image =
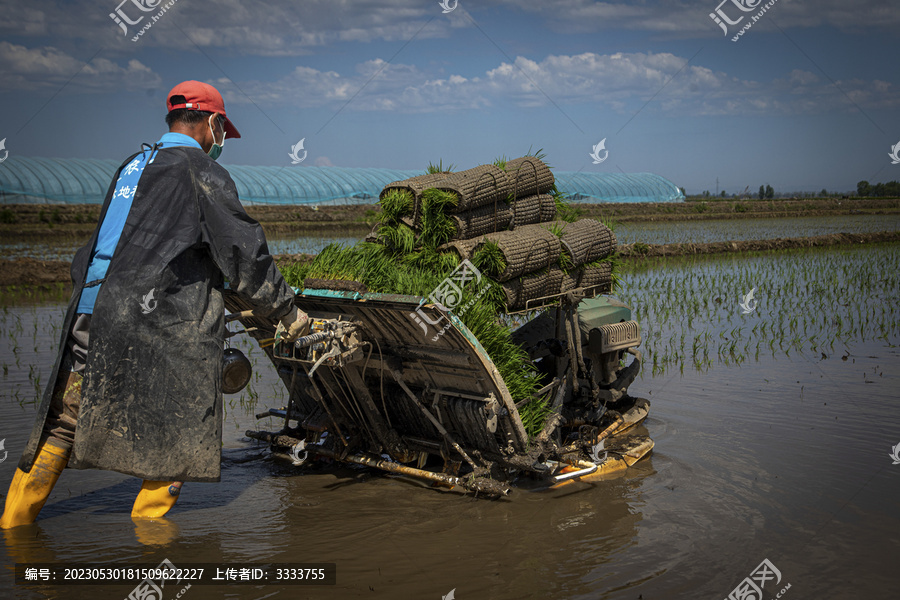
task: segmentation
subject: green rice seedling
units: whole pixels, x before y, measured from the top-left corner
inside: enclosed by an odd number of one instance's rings
[[[429,163],[426,169],[426,174],[430,174],[449,173],[453,171],[456,165],[450,164],[445,168],[442,163],[442,159],[439,159],[439,162],[436,164],[429,162]]]
[[[550,397],[546,397],[533,400],[529,402],[519,409],[519,414],[526,432],[530,438],[534,438],[541,432],[548,417],[554,412],[551,406]]]
[[[489,288],[482,297],[482,301],[491,308],[492,312],[496,315],[503,315],[506,311],[506,296],[501,284],[492,279],[484,277],[481,282]]]
[[[530,156],[535,158],[543,162],[552,170],[553,167],[545,160],[547,154],[543,150],[543,148],[539,148],[538,150],[533,152],[530,146],[529,149],[524,156]]]
[[[485,241],[476,251],[471,262],[482,272],[492,276],[496,276],[505,271],[507,267],[507,263],[504,255],[498,244],[492,241]]]
[[[397,224],[382,224],[378,231],[380,237],[388,248],[399,254],[407,254],[413,252],[416,246],[416,235],[412,228],[402,223]]]
[[[612,231],[615,232],[619,224],[611,217],[605,216],[601,216],[598,220],[604,225]]]
[[[556,209],[557,218],[567,222],[574,222],[581,218],[583,214],[582,210],[573,206],[569,201],[569,197],[565,194],[559,191],[555,183],[549,192],[553,197],[556,205]]]
[[[384,197],[379,200],[382,211],[382,215],[381,219],[383,224],[397,224],[402,217],[412,214],[415,206],[415,200],[412,194],[408,190],[392,189],[385,193]]]
[[[722,364],[740,364],[753,354],[755,358],[768,346],[772,357],[808,352],[811,348],[834,351],[835,344],[853,345],[878,339],[891,345],[899,334],[895,323],[892,330],[890,312],[897,310],[900,257],[900,247],[892,244],[862,247],[758,252],[738,256],[665,258],[623,263],[622,298],[630,304],[641,323],[649,361],[656,355],[657,372],[676,365],[681,369],[681,356],[717,355]],[[751,314],[742,314],[736,304],[750,288],[756,288],[759,308]],[[680,334],[694,327],[705,330],[700,341],[687,337],[682,343]],[[658,341],[660,332],[668,342],[663,348]]]
[[[358,255],[350,248],[337,244],[331,244],[323,249],[316,258],[306,273],[306,277],[314,278],[344,280],[358,280],[359,272]],[[295,285],[302,286],[302,281]]]
[[[422,270],[438,272],[443,272],[442,266],[443,262],[442,254],[434,248],[430,246],[426,246],[416,251],[409,253],[400,257],[402,263]]]
[[[456,193],[435,188],[429,188],[422,193],[422,233],[420,237],[423,244],[436,247],[449,241],[457,234],[456,224],[450,215],[451,211],[458,205],[459,199]]]
[[[542,227],[556,236],[561,238],[565,230],[566,222],[554,221],[542,225]]]
[[[575,268],[574,262],[567,248],[563,246],[558,262],[560,267],[564,272],[568,273]],[[543,225],[543,228],[561,239],[565,230],[567,222],[565,221],[554,221]]]
[[[419,269],[436,273],[449,273],[459,265],[460,259],[458,255],[454,252],[440,252],[433,248],[426,246],[417,251],[401,257],[401,261],[405,264],[410,265]]]
[[[587,263],[582,268],[589,268],[600,267],[606,264],[611,264],[611,293],[615,293],[619,291],[622,283],[622,270],[623,262],[621,258],[618,254],[613,254],[613,255]]]
[[[420,255],[410,260],[400,260],[381,245],[363,242],[351,247],[333,245],[325,248],[313,264],[308,276],[328,278],[352,278],[362,282],[370,291],[427,297],[452,270],[458,261],[458,257],[425,249],[419,251]],[[512,341],[509,329],[498,321],[496,306],[490,289],[459,317],[482,345],[496,366],[514,400],[520,400],[531,397],[539,386],[535,370],[526,353]],[[302,283],[292,279],[293,271],[289,271],[288,283],[295,286]],[[473,280],[466,289],[467,294],[476,294]],[[485,277],[480,282],[485,285],[492,285]]]
[[[501,156],[495,159],[492,164],[502,170],[506,172],[507,164],[509,159],[505,155],[501,155]]]
[[[297,287],[302,287],[302,283],[306,278],[308,273],[312,267],[312,263],[302,263],[298,262],[278,267],[286,281],[295,281],[300,282]]]

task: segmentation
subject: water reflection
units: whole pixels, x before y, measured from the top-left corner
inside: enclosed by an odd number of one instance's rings
[[[305,471],[273,459],[264,447],[243,437],[245,428],[278,429],[271,418],[257,424],[253,413],[284,403],[283,386],[258,349],[248,353],[257,370],[244,396],[227,397],[222,480],[219,484],[188,484],[168,519],[175,527],[152,531],[137,527],[128,514],[140,481],[113,473],[66,470],[36,524],[5,533],[0,560],[0,596],[26,598],[125,598],[131,586],[13,587],[11,569],[16,561],[133,563],[260,562],[336,562],[338,585],[326,588],[194,586],[187,597],[439,598],[455,588],[458,598],[638,598],[725,597],[763,558],[769,558],[793,585],[790,597],[888,597],[896,585],[889,562],[900,548],[900,479],[888,456],[900,430],[896,390],[900,388],[900,334],[895,329],[884,336],[848,337],[841,350],[823,359],[805,352],[764,354],[730,365],[716,355],[702,372],[687,361],[683,370],[646,370],[631,389],[654,405],[644,427],[657,444],[652,455],[624,473],[593,483],[578,483],[540,494],[517,489],[509,499],[490,502],[357,468],[335,468],[325,462]],[[0,316],[0,359],[8,369],[0,382],[0,437],[11,457],[0,464],[0,486],[7,486],[33,420],[35,377],[43,378],[51,365],[63,306],[8,307]],[[717,312],[698,312],[695,320],[716,335],[735,326]],[[832,305],[830,315],[851,310],[852,302]],[[799,253],[781,259],[797,266]],[[664,302],[660,302],[656,318],[663,322]],[[895,291],[880,302],[896,302]]]

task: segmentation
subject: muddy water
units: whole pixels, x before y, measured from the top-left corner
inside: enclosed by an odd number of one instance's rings
[[[359,469],[300,471],[269,456],[263,447],[242,437],[245,428],[276,428],[268,419],[258,423],[251,414],[285,400],[272,371],[260,363],[249,391],[227,397],[222,479],[220,484],[187,484],[170,518],[157,527],[136,529],[128,514],[140,482],[114,473],[66,470],[36,524],[4,533],[5,547],[0,553],[0,598],[123,599],[134,586],[13,586],[11,570],[13,562],[43,561],[61,564],[159,562],[166,558],[179,567],[193,563],[336,562],[336,586],[191,587],[182,598],[441,598],[454,589],[456,598],[724,598],[766,558],[783,575],[780,584],[766,583],[767,600],[790,584],[783,598],[885,598],[896,591],[895,559],[900,549],[900,465],[892,465],[891,447],[899,443],[900,335],[894,330],[883,340],[851,341],[823,359],[808,352],[762,356],[733,367],[717,361],[704,372],[647,369],[631,390],[653,402],[646,429],[656,442],[654,453],[624,474],[593,484],[575,483],[552,493],[515,492],[506,501],[484,501]],[[0,464],[0,484],[5,491],[33,420],[35,379],[43,386],[52,358],[63,307],[55,305],[0,310],[0,433],[10,457]],[[168,600],[181,589],[166,590]]]
[[[640,242],[651,244],[692,243],[772,239],[782,237],[803,237],[839,233],[866,233],[900,230],[900,215],[852,215],[758,219],[750,218],[740,219],[695,221],[625,222],[616,225],[616,234],[620,244]],[[0,256],[8,259],[30,257],[45,260],[71,260],[74,253],[85,241],[58,240],[47,244],[25,243],[0,243]],[[268,235],[270,251],[274,254],[316,254],[327,245],[333,243],[353,245],[362,237],[304,236]]]

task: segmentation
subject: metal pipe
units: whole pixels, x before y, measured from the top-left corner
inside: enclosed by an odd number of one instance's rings
[[[515,405],[517,409],[528,403],[534,400],[538,399],[543,395],[548,392],[560,385],[561,381],[559,378],[554,378],[551,382],[543,387],[527,398],[518,402]]]
[[[611,436],[618,428],[624,424],[624,419],[622,415],[617,415],[613,422],[586,444],[578,442],[559,448],[558,453],[560,454],[564,454],[577,451],[582,449],[587,445],[594,446]]]
[[[480,478],[464,478],[415,468],[361,454],[347,456],[342,459],[338,454],[330,450],[314,445],[307,445],[306,450],[334,459],[379,469],[390,472],[429,480],[447,484],[453,486],[460,486],[469,491],[506,496],[511,492],[510,488],[495,480]]]
[[[346,447],[348,443],[341,430],[338,422],[327,405],[321,392],[317,386],[314,379],[310,378],[310,388],[314,393],[315,399],[323,408],[328,415],[338,434],[338,438],[344,445]],[[309,376],[309,372],[305,365],[301,363],[301,365],[308,378]]]
[[[261,441],[267,442],[273,445],[287,447],[291,447],[301,442],[302,440],[283,434],[275,434],[268,432],[264,432],[248,430],[244,433],[247,437]]]
[[[360,454],[343,457],[338,453],[314,444],[309,444],[304,448],[307,452],[316,454],[342,462],[348,462],[378,469],[393,473],[405,475],[438,482],[453,486],[459,486],[469,491],[504,496],[509,495],[511,488],[495,480],[480,478],[464,478],[423,470]],[[251,438],[268,442],[277,446],[292,447],[302,441],[286,435],[248,430],[244,433]]]
[[[291,416],[291,412],[293,401],[294,387],[296,380],[298,368],[295,362],[292,366],[292,373],[290,386],[287,405],[285,411],[284,429],[288,429]]]
[[[589,465],[579,470],[565,473],[552,477],[550,481],[555,484],[564,481],[580,477],[594,473],[598,470],[598,465],[591,463],[586,463]],[[588,461],[579,461],[578,466],[581,466]]]
[[[576,395],[579,389],[578,380],[578,359],[576,345],[580,343],[580,336],[576,341],[575,334],[572,329],[572,324],[569,315],[570,308],[567,304],[564,309],[564,325],[568,342],[569,372],[570,387]]]
[[[468,455],[462,448],[450,435],[442,425],[409,389],[396,370],[391,369],[391,373],[396,381],[412,401],[443,436],[447,442],[451,444],[473,469],[477,469],[476,465]]]
[[[245,310],[237,313],[233,313],[225,315],[225,323],[246,318],[257,317],[253,310]]]

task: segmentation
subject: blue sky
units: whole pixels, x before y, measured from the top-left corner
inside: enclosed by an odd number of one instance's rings
[[[244,137],[228,141],[220,163],[306,168],[326,165],[418,169],[440,159],[463,168],[543,147],[550,165],[563,171],[656,172],[692,193],[723,188],[730,193],[768,183],[778,190],[854,190],[857,182],[900,179],[900,168],[887,156],[900,139],[899,3],[886,0],[731,0],[596,2],[589,0],[460,2],[446,15],[438,1],[326,0],[176,0],[135,43],[131,38],[171,0],[28,0],[0,0],[0,136],[10,153],[29,156],[123,159],[143,142],[153,142],[164,132],[165,94],[182,79],[199,79],[216,85],[225,95],[227,112]],[[289,149],[303,137],[308,156],[299,167],[290,165]],[[725,34],[710,16],[718,7],[729,20],[743,19]],[[125,33],[109,16],[118,8],[132,21],[145,17]],[[609,158],[593,165],[591,147],[605,137]],[[734,42],[731,38],[770,2],[764,14]]]

